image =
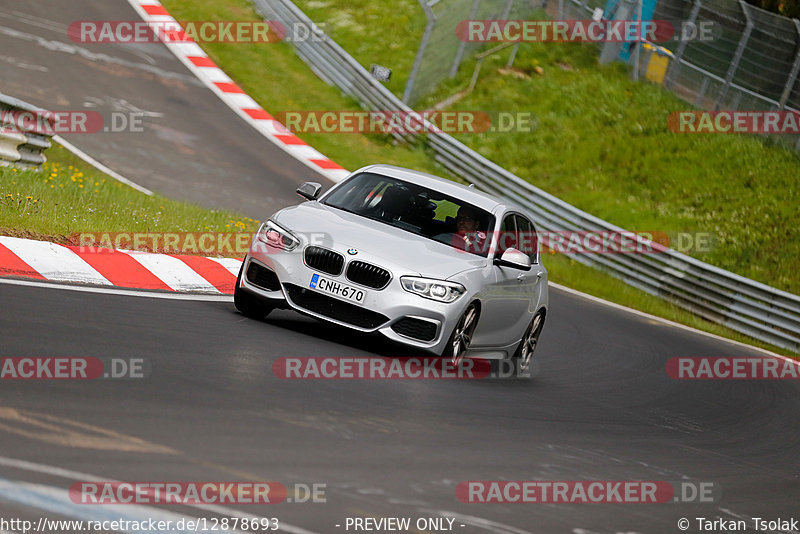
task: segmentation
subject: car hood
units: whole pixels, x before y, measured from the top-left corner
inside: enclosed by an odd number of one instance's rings
[[[466,270],[483,267],[487,264],[487,259],[414,234],[410,232],[315,202],[308,202],[279,211],[272,218],[286,229],[298,235],[306,243],[315,244],[346,253],[349,248],[357,249],[359,259],[375,262],[396,272],[414,273],[427,277],[446,279]]]

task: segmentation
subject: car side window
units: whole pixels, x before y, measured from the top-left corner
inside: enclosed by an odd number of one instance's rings
[[[537,259],[538,240],[532,223],[527,219],[517,214],[515,218],[517,226],[517,241],[519,250],[520,250],[528,255],[532,263],[536,263]]]
[[[497,249],[498,251],[498,257],[509,248],[517,248],[517,230],[514,215],[508,215],[503,220],[500,231]]]

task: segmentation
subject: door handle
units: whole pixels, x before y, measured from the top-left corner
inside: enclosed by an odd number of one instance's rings
[[[516,279],[517,279],[518,282],[523,282],[526,278],[527,277],[523,274],[519,274]]]

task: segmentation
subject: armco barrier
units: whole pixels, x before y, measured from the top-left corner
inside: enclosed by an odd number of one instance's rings
[[[718,268],[668,248],[663,253],[647,254],[574,254],[569,256],[578,262],[600,269],[648,293],[659,296],[706,319],[780,347],[800,352],[800,297]],[[437,160],[455,174],[489,192],[512,199],[527,208],[535,217],[540,230],[551,231],[591,231],[622,232],[620,228],[582,211],[532,185],[492,162],[446,134],[428,135],[424,140],[433,151]],[[342,48],[327,37],[293,42],[299,56],[324,80],[338,87],[371,111],[412,110],[376,80]],[[264,18],[283,22],[288,27],[294,24],[314,27],[312,21],[289,0],[252,0]]]
[[[47,160],[43,152],[51,146],[51,136],[42,133],[26,132],[20,132],[9,126],[5,128],[3,123],[0,119],[0,162],[10,162],[19,166],[32,167],[39,166]],[[0,112],[29,112],[38,113],[43,111],[27,103],[12,97],[0,94]]]

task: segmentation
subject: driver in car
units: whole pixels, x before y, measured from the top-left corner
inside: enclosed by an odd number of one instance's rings
[[[442,234],[436,237],[437,240],[450,243],[454,247],[463,250],[474,252],[479,251],[486,243],[486,234],[479,230],[480,226],[480,220],[477,212],[469,206],[463,206],[458,209],[456,220],[456,232],[449,234]]]

